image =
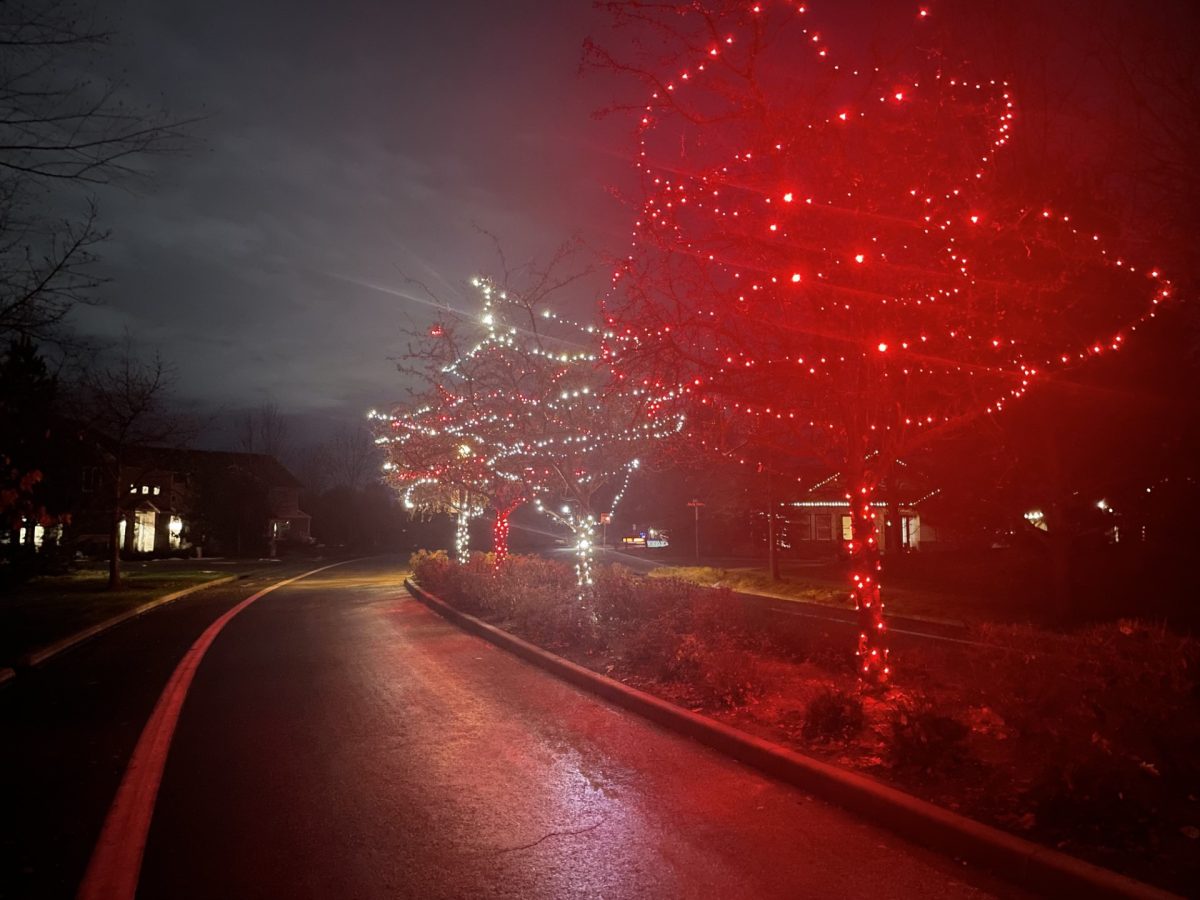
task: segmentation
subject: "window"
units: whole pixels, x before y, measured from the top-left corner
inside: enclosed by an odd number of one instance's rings
[[[179,549],[182,545],[181,536],[183,529],[183,523],[180,517],[173,515],[169,517],[167,529],[169,547],[173,550]]]
[[[797,530],[797,537],[798,541],[813,541],[813,517],[811,513],[801,513],[796,517],[795,522]]]
[[[158,496],[161,492],[160,486],[154,485],[152,491],[153,495]]]
[[[140,510],[135,512],[134,533],[134,551],[142,553],[152,553],[155,548],[155,533],[156,525],[154,512]]]
[[[843,541],[853,541],[853,525],[851,516],[847,515],[841,515],[841,536]]]
[[[815,535],[815,540],[820,541],[828,541],[832,540],[832,530],[831,515],[823,513],[819,513],[814,515]]]
[[[142,485],[141,488],[141,492],[144,496],[145,495],[149,494],[149,486],[147,485]]]

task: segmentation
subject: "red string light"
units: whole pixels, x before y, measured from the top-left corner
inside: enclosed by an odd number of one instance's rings
[[[1002,408],[1065,367],[1117,350],[1172,292],[1159,270],[1137,268],[1106,238],[1006,181],[995,165],[1015,136],[1016,100],[1006,82],[951,72],[947,54],[907,60],[908,77],[844,66],[806,19],[804,7],[778,0],[725,9],[688,8],[699,26],[735,37],[721,48],[722,64],[705,67],[682,51],[669,96],[653,88],[640,117],[637,157],[644,195],[629,256],[615,271],[610,355],[629,367],[640,361],[660,385],[679,372],[681,398],[756,425],[729,425],[741,437],[736,458],[769,463],[774,449],[749,437],[772,423],[793,423],[792,439],[825,449],[858,479],[850,487],[870,500],[889,459],[942,430]],[[861,616],[859,655],[865,677],[878,682],[890,675],[879,583],[879,550],[870,503],[851,505],[852,598]],[[687,27],[677,18],[661,23],[666,33]],[[835,88],[805,91],[806,80]],[[918,8],[917,26],[930,16],[928,7]]]

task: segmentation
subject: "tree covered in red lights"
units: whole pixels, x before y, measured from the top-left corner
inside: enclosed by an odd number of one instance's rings
[[[589,46],[594,61],[639,76],[649,95],[638,109],[638,166],[643,190],[631,252],[617,269],[607,325],[616,335],[611,347],[628,371],[658,387],[681,384],[696,421],[723,424],[694,433],[698,442],[785,474],[798,446],[821,455],[844,474],[852,524],[852,599],[860,614],[859,662],[864,680],[882,682],[890,675],[875,519],[878,488],[899,455],[978,417],[995,414],[1060,369],[1117,350],[1170,292],[1162,275],[1124,256],[1122,237],[1114,223],[1082,224],[1069,210],[1028,195],[1020,168],[1004,164],[1007,145],[1019,138],[1019,103],[1005,83],[955,64],[950,53],[919,48],[926,10],[914,6],[884,31],[915,30],[912,39],[869,61],[839,51],[814,22],[807,5],[788,1],[628,2],[604,3],[631,41],[626,51]]]

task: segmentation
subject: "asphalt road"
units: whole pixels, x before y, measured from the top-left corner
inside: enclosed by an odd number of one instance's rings
[[[230,584],[204,590],[116,628],[20,676],[0,689],[0,899],[73,897],[131,751],[165,683],[188,647],[212,620],[257,589],[312,566],[280,564]]]
[[[138,898],[606,897],[971,897],[1016,895],[1005,886],[603,703],[458,630],[406,596],[397,567],[376,561],[343,566],[267,595],[229,622],[199,666],[168,755],[141,872]],[[208,622],[255,588],[244,585],[239,592],[165,610],[114,632],[0,693],[0,788],[20,804],[1,826],[0,897],[71,896],[141,725],[178,657]]]

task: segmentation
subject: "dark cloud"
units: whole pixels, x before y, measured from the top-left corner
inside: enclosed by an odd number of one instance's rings
[[[491,245],[475,225],[496,233],[514,261],[545,253],[576,232],[598,247],[620,252],[628,214],[609,198],[605,188],[627,176],[620,154],[625,137],[615,123],[597,124],[589,114],[604,103],[604,84],[577,76],[580,44],[594,25],[589,1],[400,3],[213,2],[202,4],[125,0],[114,17],[120,58],[132,90],[146,102],[164,102],[181,116],[198,112],[206,118],[192,129],[200,144],[191,154],[156,160],[155,189],[136,193],[108,192],[100,200],[114,239],[105,248],[106,304],[80,311],[78,328],[111,337],[127,329],[142,343],[158,346],[178,366],[181,393],[225,407],[251,406],[271,398],[291,412],[358,410],[396,397],[402,388],[389,357],[401,351],[399,330],[408,315],[427,315],[401,273],[420,279],[451,303],[466,304],[465,279],[493,264]]]

